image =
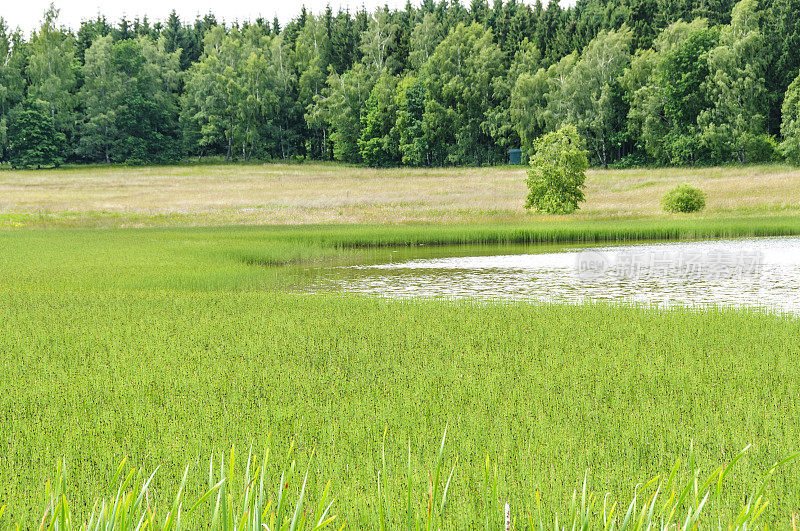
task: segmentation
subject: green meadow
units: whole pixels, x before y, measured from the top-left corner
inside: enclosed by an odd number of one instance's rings
[[[740,310],[664,310],[606,305],[581,306],[386,300],[331,293],[303,293],[304,268],[369,260],[372,247],[447,244],[588,242],[799,234],[800,222],[796,217],[681,219],[489,225],[336,226],[38,230],[0,232],[0,506],[7,504],[0,525],[19,521],[24,529],[40,524],[48,480],[53,479],[59,457],[65,461],[70,509],[78,521],[87,520],[97,497],[115,495],[121,460],[148,473],[159,467],[147,492],[147,504],[163,514],[171,505],[187,464],[185,503],[191,506],[209,487],[209,459],[235,450],[230,493],[247,488],[244,470],[249,450],[262,455],[268,440],[273,453],[264,470],[275,485],[293,458],[308,481],[287,481],[285,489],[315,508],[329,479],[336,527],[356,528],[405,525],[409,511],[424,522],[436,482],[439,498],[447,476],[453,471],[439,525],[455,529],[502,520],[502,505],[509,502],[516,528],[523,528],[529,516],[567,514],[576,488],[580,499],[584,480],[596,503],[587,513],[598,522],[613,502],[622,513],[651,478],[666,478],[679,458],[675,479],[692,486],[696,469],[701,482],[752,444],[726,476],[700,522],[733,521],[774,463],[800,450],[799,321],[792,317]],[[765,485],[762,524],[786,528],[800,505],[800,466],[795,462],[778,467]],[[215,495],[183,519],[190,529],[213,517]],[[444,428],[448,433],[441,457],[442,479],[433,481]]]

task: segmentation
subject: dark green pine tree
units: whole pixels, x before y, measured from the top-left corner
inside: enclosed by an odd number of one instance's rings
[[[20,29],[8,34],[8,27],[0,17],[0,57],[5,58],[0,65],[0,160],[7,160],[8,142],[7,128],[10,113],[24,99],[26,80],[24,74],[28,56],[28,46]]]
[[[699,0],[693,11],[694,17],[700,17],[707,18],[710,24],[717,25],[722,25],[729,24],[731,20],[731,12],[735,2],[734,0]]]
[[[200,55],[199,42],[196,35],[183,25],[175,10],[172,10],[168,18],[166,25],[161,34],[165,37],[166,43],[166,52],[171,53],[181,49],[180,62],[180,69],[184,71],[189,68],[193,62],[197,61]]]
[[[326,66],[325,70],[327,71],[327,66],[331,64],[333,56],[332,42],[334,22],[334,18],[331,6],[328,4],[323,15],[323,24],[325,31],[326,38],[323,43],[323,48],[321,52],[322,63]]]
[[[187,58],[191,64],[198,62],[203,52],[203,42],[207,31],[218,25],[216,17],[213,14],[209,13],[202,17],[198,17],[195,21],[194,25],[190,28],[192,47],[187,53]],[[279,25],[277,31],[274,27],[273,30],[276,34],[279,32]]]
[[[508,26],[508,33],[506,36],[505,47],[501,46],[501,49],[505,52],[507,67],[520,47],[520,45],[525,38],[535,34],[537,20],[531,8],[526,4],[515,0],[511,0],[506,5],[506,19]]]
[[[425,14],[430,13],[434,14],[436,11],[436,5],[435,0],[422,0],[422,1],[418,10],[419,15],[418,16],[418,21],[422,20]]]
[[[441,0],[438,8],[437,16],[442,22],[448,33],[451,28],[455,28],[460,23],[468,24],[470,21],[470,15],[468,10],[463,6],[459,0]]]
[[[111,33],[113,38],[115,42],[130,39],[136,36],[130,23],[124,15],[120,20],[116,28],[112,29]]]
[[[507,18],[508,12],[502,0],[494,0],[491,9],[487,9],[486,20],[484,26],[492,30],[495,41],[503,51],[509,47],[507,43],[511,29],[510,21]]]
[[[301,8],[300,14],[297,20],[298,27],[301,28],[305,27],[308,17],[308,13],[307,8],[303,4]]]
[[[565,23],[564,12],[560,6],[558,0],[550,0],[548,5],[538,23],[536,32],[535,41],[543,55],[550,63],[555,63],[562,57],[570,53],[572,46],[570,40],[563,30]]]
[[[655,26],[659,29],[663,29],[680,19],[687,21],[693,20],[693,8],[694,10],[693,0],[657,0],[657,8],[655,18]]]
[[[646,49],[650,48],[657,34],[655,27],[655,17],[657,6],[656,0],[631,0],[629,16],[627,23],[633,32],[633,46],[637,49]]]
[[[174,8],[170,13],[165,26],[161,33],[166,42],[166,50],[171,53],[182,47],[184,28]]]
[[[357,11],[355,17],[355,30],[356,34],[360,36],[362,34],[368,29],[369,25],[370,15],[362,5],[362,8]]]
[[[153,35],[153,30],[146,15],[141,20],[137,17],[134,21],[133,28],[134,32],[137,36],[152,37]]]
[[[306,22],[301,23],[299,19],[294,19],[289,22],[285,27],[282,32],[284,44],[289,49],[294,49],[298,34],[299,34]]]
[[[353,19],[348,11],[340,11],[332,22],[330,41],[330,52],[329,63],[336,73],[342,74],[351,68],[354,62],[358,60],[358,45],[360,36],[356,31]]]
[[[487,20],[489,13],[489,6],[486,0],[471,0],[470,8],[469,8],[471,20],[479,23],[485,26],[487,22]]]
[[[99,16],[95,19],[83,20],[76,36],[76,49],[75,56],[80,65],[83,65],[85,61],[85,53],[92,43],[98,37],[108,35],[112,29],[104,16]]]
[[[574,49],[579,50],[583,49],[604,27],[604,10],[603,6],[599,0],[578,0],[575,6],[573,15],[575,19],[575,30],[572,37],[572,44]]]
[[[389,54],[394,60],[390,62],[395,65],[394,74],[399,74],[405,71],[409,68],[409,57],[411,46],[410,42],[414,15],[414,9],[409,0],[404,10],[395,11],[391,13],[390,18],[391,22],[395,24],[396,28],[394,36],[389,50]]]

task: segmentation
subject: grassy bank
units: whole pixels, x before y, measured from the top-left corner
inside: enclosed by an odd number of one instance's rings
[[[291,294],[297,268],[274,264],[366,260],[369,245],[492,242],[612,241],[639,238],[732,236],[800,233],[800,222],[790,216],[745,220],[709,219],[452,226],[245,227],[173,229],[9,231],[0,234],[0,323],[0,504],[9,503],[5,518],[31,523],[41,508],[41,489],[59,455],[67,458],[73,511],[86,515],[96,496],[113,488],[113,472],[124,456],[147,471],[162,466],[151,487],[152,504],[164,507],[174,496],[186,463],[191,463],[187,499],[197,500],[207,482],[207,458],[214,450],[263,448],[270,433],[276,448],[288,448],[293,437],[298,461],[303,467],[316,449],[307,495],[313,507],[328,479],[333,479],[337,514],[357,528],[376,520],[375,483],[378,469],[387,470],[385,494],[395,508],[403,502],[410,439],[415,512],[426,512],[428,479],[444,426],[449,426],[445,469],[456,464],[446,524],[459,527],[484,518],[486,510],[481,494],[486,455],[497,465],[502,487],[497,499],[508,500],[518,515],[534,513],[537,488],[546,513],[562,512],[589,468],[591,491],[613,493],[613,501],[629,504],[635,484],[667,472],[694,442],[696,464],[705,476],[750,443],[754,445],[727,480],[719,515],[730,516],[775,461],[797,451],[800,384],[796,367],[800,321],[783,317],[735,311],[669,311],[601,306],[474,305],[469,303],[380,301],[347,296]],[[785,526],[800,503],[800,470],[796,465],[778,469],[768,489],[765,521]],[[282,453],[269,467],[272,478],[288,463]],[[386,463],[381,462],[386,431]]]
[[[269,165],[211,165],[156,167],[122,167],[88,166],[42,171],[0,171],[0,227],[111,227],[294,224],[387,224],[419,222],[454,223],[494,223],[533,222],[548,219],[528,212],[523,208],[525,194],[524,167],[376,169],[329,164]],[[556,219],[565,220],[639,219],[643,218],[670,219],[661,209],[659,198],[676,184],[689,183],[708,193],[708,209],[697,217],[741,217],[795,215],[800,213],[800,170],[782,164],[736,167],[591,170],[587,175],[586,201],[576,214]]]
[[[287,264],[338,262],[362,259],[369,247],[510,243],[534,244],[614,242],[653,240],[792,235],[800,234],[800,217],[777,216],[761,218],[682,219],[551,222],[503,224],[358,226],[354,225],[281,227],[229,227],[140,229],[21,230],[0,232],[0,244],[4,251],[0,256],[3,279],[1,290],[27,288],[49,291],[78,287],[88,290],[109,288],[140,289],[262,289],[280,285],[293,270],[276,270],[268,267]]]

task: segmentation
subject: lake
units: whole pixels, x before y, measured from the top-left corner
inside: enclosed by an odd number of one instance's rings
[[[507,246],[418,247],[374,251],[371,258],[355,265],[324,267],[309,271],[311,291],[338,291],[396,298],[432,298],[577,303],[600,301],[621,302],[661,306],[725,306],[763,308],[775,311],[797,313],[800,309],[800,237],[778,237],[684,242],[668,242],[594,246]]]

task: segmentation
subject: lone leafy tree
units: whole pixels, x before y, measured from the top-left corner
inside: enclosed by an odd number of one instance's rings
[[[588,168],[587,151],[582,147],[581,140],[576,128],[570,124],[556,131],[546,134],[535,143],[535,152],[530,162],[531,167],[528,171],[527,183],[529,192],[526,203],[526,208],[549,214],[566,214],[574,212],[578,207],[578,203],[584,200],[583,188],[585,180],[585,173]]]

